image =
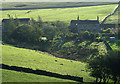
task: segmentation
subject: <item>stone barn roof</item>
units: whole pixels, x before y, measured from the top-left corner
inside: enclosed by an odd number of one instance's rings
[[[99,24],[99,21],[97,20],[72,20],[71,23],[72,24],[78,23],[79,24]]]
[[[29,21],[31,19],[29,18],[18,18],[19,21]],[[2,22],[4,22],[9,20],[11,19],[3,19]],[[13,19],[16,20],[18,19]]]

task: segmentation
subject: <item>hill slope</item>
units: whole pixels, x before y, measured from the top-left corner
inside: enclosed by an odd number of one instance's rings
[[[14,71],[3,69],[2,70],[2,82],[74,82],[76,81],[61,79],[53,77],[44,76],[42,75],[38,75],[27,73]]]
[[[79,15],[81,20],[96,20],[98,15],[100,18],[100,23],[104,18],[104,17],[110,14],[114,9],[117,5],[118,4],[113,4],[115,5],[108,5],[92,6],[84,7],[68,8],[60,8],[48,9],[44,9],[28,10],[6,10],[2,11],[3,15],[2,18],[8,18],[7,14],[8,15],[9,14],[14,17],[17,16],[17,18],[31,18],[31,17],[37,20],[38,16],[40,16],[41,17],[43,21],[64,21],[68,23],[70,23],[71,20],[76,20],[78,15]],[[31,11],[28,13],[26,12]]]
[[[119,15],[118,17],[119,13],[118,15],[119,12],[117,11],[120,11],[119,5],[117,10],[117,5],[116,7],[116,11],[114,8],[115,12],[114,10],[112,14],[111,12],[112,15],[106,19],[105,24],[112,24],[110,23],[114,24],[118,24],[119,23],[120,24],[119,20],[118,22]]]
[[[89,73],[85,71],[85,64],[77,61],[69,60],[58,58],[55,57],[49,54],[33,50],[26,49],[13,47],[11,46],[6,45],[2,45],[2,60],[3,64],[9,65],[12,66],[16,66],[20,67],[31,68],[35,70],[37,69],[41,70],[45,70],[45,71],[57,73],[65,75],[68,75],[66,74],[73,76],[83,77],[83,78],[85,82],[89,82],[94,80],[95,79],[91,77],[87,74]],[[57,61],[57,62],[55,61],[56,59]],[[61,65],[62,64],[64,65]]]
[[[22,3],[16,2],[10,2],[4,3],[3,1],[2,5],[2,9],[29,9],[27,8],[31,9],[35,9],[39,8],[37,9],[42,8],[51,8],[66,7],[81,7],[90,6],[105,5],[114,4],[118,4],[115,2],[20,2]]]

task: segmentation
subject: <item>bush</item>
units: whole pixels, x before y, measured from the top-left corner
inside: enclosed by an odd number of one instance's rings
[[[103,33],[111,33],[111,29],[109,28],[105,30],[103,30]]]
[[[48,24],[44,24],[46,25],[43,25],[42,29],[43,33],[43,37],[44,36],[48,38],[48,40],[52,40],[56,34],[57,31],[55,31],[56,29],[57,28]]]
[[[67,42],[63,44],[62,48],[64,49],[68,49],[74,47],[75,46],[72,41],[71,42]]]
[[[16,41],[18,41],[18,42],[29,42],[29,43],[32,43],[33,42],[34,43],[35,41],[39,41],[41,36],[40,36],[40,33],[38,35],[37,32],[35,31],[35,28],[33,28],[32,26],[25,24],[19,25],[16,30],[12,33],[11,37],[14,38]],[[39,31],[40,32],[40,31]]]

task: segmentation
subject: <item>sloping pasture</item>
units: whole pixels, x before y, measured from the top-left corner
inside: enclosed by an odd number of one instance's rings
[[[33,18],[37,20],[38,16],[40,16],[41,17],[43,21],[64,21],[68,23],[70,23],[71,20],[76,20],[78,15],[79,15],[80,19],[83,20],[96,20],[98,15],[100,18],[100,23],[104,18],[104,17],[108,15],[112,12],[113,12],[113,11],[117,5],[118,4],[113,4],[115,5],[108,5],[92,6],[84,7],[68,8],[60,8],[46,9],[42,9],[26,10],[6,10],[2,11],[2,18],[8,18],[8,14],[9,14],[14,17],[16,16],[18,18]],[[27,13],[28,11],[32,11],[28,13]]]
[[[65,59],[57,58],[47,53],[37,51],[33,50],[26,49],[22,48],[18,48],[11,46],[6,45],[2,45],[2,60],[3,64],[5,64],[11,66],[16,66],[21,67],[30,68],[34,70],[42,70],[46,71],[60,74],[64,75],[68,75],[80,77],[83,77],[84,81],[85,82],[89,82],[94,80],[94,78],[90,77],[88,72],[86,72],[85,67],[86,64],[81,62],[70,60]],[[4,73],[3,76],[5,75]]]

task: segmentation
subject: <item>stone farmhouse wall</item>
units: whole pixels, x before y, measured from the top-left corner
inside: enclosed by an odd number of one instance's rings
[[[79,33],[85,31],[94,32],[92,33],[97,33],[101,32],[101,28],[98,20],[72,20],[70,26],[69,27],[70,31],[74,32],[78,32]]]
[[[77,27],[77,31],[80,32],[87,31],[91,32],[96,33],[100,32],[100,29],[99,24],[78,24]]]

